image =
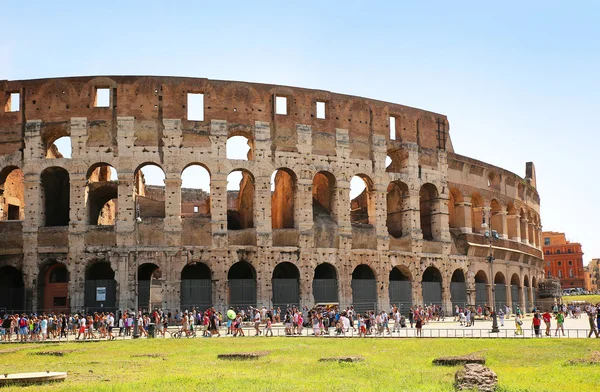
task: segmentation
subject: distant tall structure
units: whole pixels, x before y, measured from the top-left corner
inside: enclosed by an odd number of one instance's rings
[[[543,232],[543,248],[545,263],[545,273],[547,277],[554,277],[559,278],[563,289],[568,288],[584,288],[585,284],[585,276],[583,264],[583,255],[581,243],[572,243],[566,239],[565,233],[556,232]]]
[[[600,259],[592,259],[589,264],[585,268],[585,290],[592,292],[598,292],[598,286],[600,275],[600,269],[599,263]]]

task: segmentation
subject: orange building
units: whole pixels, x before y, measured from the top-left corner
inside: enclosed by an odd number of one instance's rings
[[[598,291],[598,285],[600,276],[600,272],[599,263],[600,259],[592,259],[589,264],[585,268],[585,290],[594,293]]]
[[[554,232],[543,232],[543,248],[545,263],[545,273],[547,277],[554,277],[559,278],[563,289],[570,288],[585,288],[585,274],[583,264],[583,254],[581,244],[568,241],[564,233]]]

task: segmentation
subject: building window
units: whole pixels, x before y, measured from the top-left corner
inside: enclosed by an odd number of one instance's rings
[[[392,116],[389,117],[390,133],[390,139],[392,140],[396,140],[396,118]]]
[[[562,274],[562,270],[559,270],[558,273],[558,278],[562,278],[563,277]]]
[[[552,277],[552,275],[551,271],[548,271],[547,273],[547,277],[550,278]]]
[[[287,107],[287,98],[282,96],[276,96],[275,99],[275,111],[277,115],[287,115],[288,112]]]
[[[94,107],[101,108],[106,108],[110,107],[110,88],[106,88],[102,87],[103,88],[96,88],[96,92],[95,96]]]
[[[326,103],[322,101],[317,101],[316,104],[316,115],[317,119],[325,119],[326,117]]]
[[[548,255],[550,255],[550,251],[548,250],[546,250],[545,254]]]
[[[561,250],[559,249],[557,249],[556,252],[556,254],[561,254]]]
[[[573,270],[571,269],[569,269],[569,278],[573,278]]]
[[[204,121],[204,94],[200,93],[187,93],[187,121]]]
[[[549,237],[545,237],[544,240],[544,245],[549,246],[550,244],[550,239]]]
[[[571,254],[569,253],[572,253],[572,249],[568,249],[567,252],[567,253]]]
[[[568,262],[569,267],[570,266],[572,266],[572,262],[570,259]]]
[[[193,211],[194,213],[198,213],[199,211],[199,206],[193,206]]]
[[[559,260],[557,263],[558,266],[561,266],[562,264],[561,260],[560,262]]]
[[[12,92],[14,93],[10,93],[8,101],[5,108],[5,112],[16,112],[20,111],[20,93],[16,92]]]

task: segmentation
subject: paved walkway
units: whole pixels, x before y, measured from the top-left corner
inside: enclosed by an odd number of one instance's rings
[[[448,318],[444,321],[435,321],[424,325],[422,329],[422,336],[428,338],[530,338],[535,337],[532,325],[532,316],[524,318],[522,335],[515,335],[516,328],[514,318],[505,319],[504,326],[499,325],[499,333],[491,333],[492,321],[476,320],[473,327],[462,326],[452,318]],[[542,322],[542,338],[560,339],[569,338],[587,338],[589,331],[589,322],[586,314],[582,314],[581,318],[577,319],[566,318],[565,323],[565,335],[555,336],[556,321],[552,320],[551,337],[544,336],[545,327]],[[368,338],[397,338],[416,337],[416,329],[409,326],[398,331],[393,331],[394,324],[390,323],[390,333],[385,332],[381,335],[369,335]],[[330,334],[322,336],[323,338],[346,337],[353,337],[358,338],[358,333],[352,329],[344,334],[337,335],[334,328],[329,328]],[[285,337],[285,331],[282,324],[273,324],[273,336]],[[248,325],[243,328],[246,337],[255,337],[254,326]],[[75,335],[68,335],[67,339],[60,339],[46,340],[46,342],[54,342],[75,341]],[[306,337],[314,337],[312,328],[303,328],[301,336]],[[178,327],[171,327],[165,338],[172,338]],[[115,335],[117,340],[131,339],[131,336],[118,336],[118,329],[115,329]],[[220,329],[222,338],[234,338],[226,333],[226,327]],[[197,337],[202,338],[201,328],[196,327]],[[16,343],[15,334],[11,342]],[[259,330],[264,331],[264,323]]]

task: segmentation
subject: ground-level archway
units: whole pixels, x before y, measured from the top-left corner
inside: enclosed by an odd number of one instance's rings
[[[506,305],[506,280],[505,276],[501,272],[497,272],[494,278],[494,289],[495,293],[494,298],[494,309],[497,310],[502,306]]]
[[[182,310],[190,310],[195,307],[202,311],[212,306],[212,274],[210,269],[205,263],[195,263],[187,265],[182,269],[181,276],[180,290],[181,306]]]
[[[97,312],[116,312],[116,287],[115,274],[108,261],[99,261],[93,263],[86,268],[85,277],[84,306],[87,313]]]
[[[437,268],[433,267],[429,267],[423,272],[422,283],[422,289],[423,301],[425,305],[437,305],[441,306],[443,302],[442,299],[442,277],[440,272]]]
[[[407,313],[412,305],[412,277],[409,270],[405,267],[401,266],[396,266],[390,271],[389,278],[389,294],[390,304],[398,307],[401,313]]]
[[[38,312],[56,313],[69,313],[69,308],[68,288],[69,280],[69,273],[65,264],[54,261],[53,260],[41,267],[38,279]]]
[[[295,306],[299,307],[300,300],[299,283],[300,274],[297,267],[293,264],[288,262],[284,262],[277,265],[273,271],[272,280],[272,303],[274,308],[288,309],[291,306]]]
[[[22,272],[14,267],[10,266],[5,266],[0,268],[0,317],[3,313],[7,313],[11,314],[18,313],[25,311],[25,292]]]
[[[152,308],[162,306],[162,292],[160,278],[162,274],[158,265],[151,263],[144,263],[139,266],[138,271],[138,307],[144,310],[149,310]]]
[[[331,304],[339,302],[337,273],[335,267],[328,263],[322,263],[315,268],[313,282],[313,295],[315,304]]]
[[[451,300],[453,309],[457,306],[460,308],[465,308],[468,304],[467,293],[467,289],[465,277],[463,270],[457,268],[454,272],[451,278],[451,282],[450,286],[451,292]]]
[[[487,286],[488,282],[486,273],[480,269],[475,276],[475,304],[477,307],[481,306],[482,308],[488,305],[488,293]]]
[[[517,274],[513,274],[511,277],[510,287],[511,293],[511,309],[512,313],[516,313],[517,308],[519,305],[520,301],[519,297],[520,291],[520,287],[519,278]]]
[[[362,264],[355,268],[352,274],[352,280],[351,284],[352,290],[352,301],[354,308],[357,313],[364,313],[370,310],[377,310],[377,296],[375,276],[372,269],[368,265]]]
[[[250,306],[256,307],[257,303],[257,296],[256,273],[252,265],[245,261],[241,261],[232,265],[228,273],[229,306],[235,308],[244,308]]]

